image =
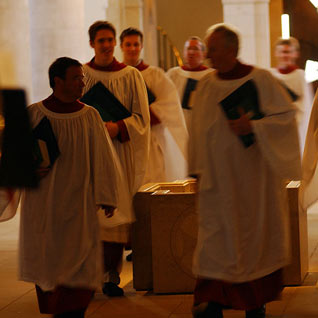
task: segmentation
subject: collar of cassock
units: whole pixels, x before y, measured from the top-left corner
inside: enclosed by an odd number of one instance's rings
[[[208,69],[208,67],[204,65],[201,65],[193,69],[190,68],[185,65],[184,65],[180,67],[182,68],[182,69],[186,71],[190,71],[194,72],[203,71],[207,69]]]
[[[120,71],[127,66],[123,63],[118,62],[115,57],[114,57],[112,61],[109,65],[105,66],[102,66],[96,65],[95,60],[95,56],[87,65],[96,70],[110,72]]]
[[[296,70],[297,68],[298,70],[298,66],[296,65],[291,65],[287,66],[287,68],[278,68],[278,71],[282,74],[288,74]]]
[[[78,111],[82,109],[84,105],[84,104],[78,101],[79,100],[69,103],[67,103],[63,102],[56,97],[52,94],[46,99],[42,101],[43,105],[49,110],[56,113],[70,113]]]
[[[142,71],[148,68],[149,66],[149,65],[144,63],[142,59],[139,64],[138,62],[138,64],[134,67],[136,68],[140,71]]]
[[[238,61],[237,62],[233,69],[227,72],[223,73],[217,73],[218,77],[224,80],[231,80],[238,79],[242,78],[246,76],[253,70],[253,66],[241,63],[242,62]]]

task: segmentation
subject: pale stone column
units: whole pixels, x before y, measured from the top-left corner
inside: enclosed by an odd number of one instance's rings
[[[146,62],[151,65],[157,66],[158,64],[157,36],[157,23],[156,8],[156,4],[155,0],[144,0],[143,16],[144,50],[144,58]]]
[[[115,55],[118,60],[122,62],[122,54],[120,48],[119,34],[125,29],[129,27],[135,27],[143,31],[143,0],[108,0],[108,5],[106,11],[106,16],[108,21],[112,23],[115,27],[117,32],[117,45],[115,49]]]
[[[99,20],[106,20],[106,11],[108,4],[108,0],[85,0],[85,42],[84,46],[85,50],[85,62],[89,61],[94,55],[94,50],[90,47],[89,40],[88,30],[91,25],[95,22]]]
[[[266,68],[270,67],[270,35],[269,12],[269,0],[222,0],[223,6],[224,22],[229,23],[235,26],[239,29],[241,37],[240,56],[244,62],[258,65]]]
[[[51,92],[48,79],[48,70],[49,66],[56,58],[64,56],[72,57],[83,62],[85,61],[85,43],[87,46],[87,37],[85,27],[85,20],[84,16],[85,4],[85,0],[56,0],[52,1],[34,0],[29,0],[30,10],[31,40],[33,87],[34,94],[33,95],[34,101],[38,101],[48,96]]]
[[[24,0],[0,0],[0,51],[7,55],[9,59],[13,61],[13,65],[10,76],[10,83],[15,82],[18,87],[25,88],[30,98],[32,92],[31,87],[31,67],[30,48],[29,39],[30,41],[29,26],[28,1]],[[4,77],[1,81],[3,86],[7,84],[9,79]],[[4,67],[8,67],[6,64]]]

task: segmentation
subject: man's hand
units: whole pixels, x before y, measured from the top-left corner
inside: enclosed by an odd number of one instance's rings
[[[112,217],[114,213],[115,207],[110,206],[106,205],[101,205],[101,207],[104,211],[106,217],[108,218]]]
[[[234,120],[228,120],[229,126],[232,131],[238,136],[245,135],[252,133],[252,127],[250,121],[250,120],[243,110],[239,110],[241,115],[242,116],[238,119]]]
[[[118,123],[111,122],[113,121],[107,121],[109,122],[105,122],[106,127],[111,138],[115,138],[118,134],[119,132],[119,128],[117,124]]]

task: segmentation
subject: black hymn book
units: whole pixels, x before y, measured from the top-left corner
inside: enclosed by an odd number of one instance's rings
[[[190,110],[192,109],[193,97],[196,87],[198,81],[194,79],[189,78],[187,81],[184,91],[182,101],[182,108]]]
[[[97,82],[89,91],[85,93],[83,97],[80,100],[84,103],[93,107],[100,113],[100,115],[104,122],[112,121],[116,122],[131,116],[131,113],[121,103],[101,82]]]
[[[33,149],[37,167],[46,168],[50,168],[54,163],[60,154],[60,152],[57,141],[55,136],[50,122],[47,117],[43,117],[39,124],[34,128],[32,132],[33,136]]]
[[[228,119],[232,120],[239,119],[242,113],[242,112],[247,115],[249,119],[253,120],[257,120],[263,118],[264,114],[260,110],[258,96],[257,88],[253,80],[249,80],[242,85],[220,102],[221,105]],[[246,148],[252,145],[255,141],[255,137],[253,133],[250,134],[239,136],[243,144]]]

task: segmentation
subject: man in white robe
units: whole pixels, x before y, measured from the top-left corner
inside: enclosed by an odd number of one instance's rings
[[[295,111],[286,92],[268,71],[240,63],[237,58],[239,43],[238,34],[224,23],[209,29],[207,37],[208,57],[216,71],[204,77],[198,85],[190,133],[189,158],[189,169],[190,175],[199,177],[199,229],[193,269],[198,278],[194,294],[193,317],[223,317],[222,306],[245,310],[247,318],[265,318],[265,303],[276,298],[282,289],[282,276],[281,269],[289,263],[288,222],[288,209],[285,185],[286,180],[300,179],[300,160]],[[238,119],[229,119],[220,103],[250,79],[256,87],[258,106],[254,105],[253,113],[262,112],[263,118],[256,120],[240,106],[236,109],[238,101],[233,104]],[[247,147],[242,141],[248,135],[252,141]]]
[[[200,38],[195,36],[192,36],[185,42],[183,54],[184,60],[184,65],[180,67],[175,67],[168,70],[167,74],[176,86],[177,90],[183,110],[186,122],[187,127],[189,130],[189,125],[191,121],[191,116],[193,104],[195,93],[195,88],[197,81],[198,81],[207,74],[213,71],[211,68],[206,67],[203,63],[205,56],[205,45]],[[191,82],[192,79],[193,86],[188,84],[192,83]]]
[[[85,92],[89,91],[97,82],[101,82],[126,109],[131,113],[130,117],[114,122],[106,122],[105,124],[111,137],[119,158],[127,184],[130,193],[131,199],[143,182],[149,153],[150,129],[150,121],[149,108],[147,98],[147,93],[144,81],[139,71],[134,68],[118,62],[113,56],[116,43],[116,31],[112,24],[106,21],[98,21],[89,27],[90,46],[94,49],[95,55],[93,59],[88,63],[84,65],[85,83],[86,83]],[[129,240],[129,226],[125,225],[114,228],[113,231],[101,229],[101,236],[104,246],[105,276],[105,282],[103,286],[103,292],[110,296],[123,296],[123,289],[118,286],[120,282],[119,274],[121,270],[123,251],[124,246]]]
[[[305,146],[304,153],[302,161],[302,176],[299,199],[301,208],[305,211],[313,204],[318,201],[318,135],[318,96],[316,92],[316,94],[313,105],[308,128]]]
[[[171,81],[165,74],[163,70],[157,67],[146,65],[140,58],[141,51],[143,47],[143,35],[140,30],[133,28],[128,28],[121,33],[120,38],[120,44],[123,54],[125,64],[137,68],[141,73],[145,81],[148,92],[149,107],[151,122],[151,138],[149,158],[145,177],[143,183],[172,181],[186,178],[187,174],[187,151],[188,135],[182,110],[176,89]]]
[[[307,130],[311,111],[313,99],[312,86],[306,81],[304,70],[298,68],[296,61],[299,56],[299,41],[291,36],[289,39],[280,39],[276,42],[275,49],[275,55],[277,62],[276,68],[271,69],[272,74],[276,77],[291,91],[294,98],[293,104],[296,106],[297,110],[296,117],[300,142],[300,147],[301,155],[303,154]]]
[[[77,100],[82,96],[84,86],[82,66],[78,61],[65,57],[56,60],[49,69],[50,84],[54,93],[42,102],[31,105],[28,109],[32,126],[36,128],[43,119],[48,119],[57,142],[60,154],[52,165],[39,168],[39,175],[42,177],[38,188],[25,190],[22,197],[19,256],[19,279],[35,283],[41,313],[53,313],[55,317],[75,317],[82,318],[95,289],[99,288],[102,280],[102,264],[97,211],[99,206],[105,210],[107,216],[111,216],[118,203],[118,166],[111,140],[97,111]],[[48,144],[48,151],[54,148]]]

